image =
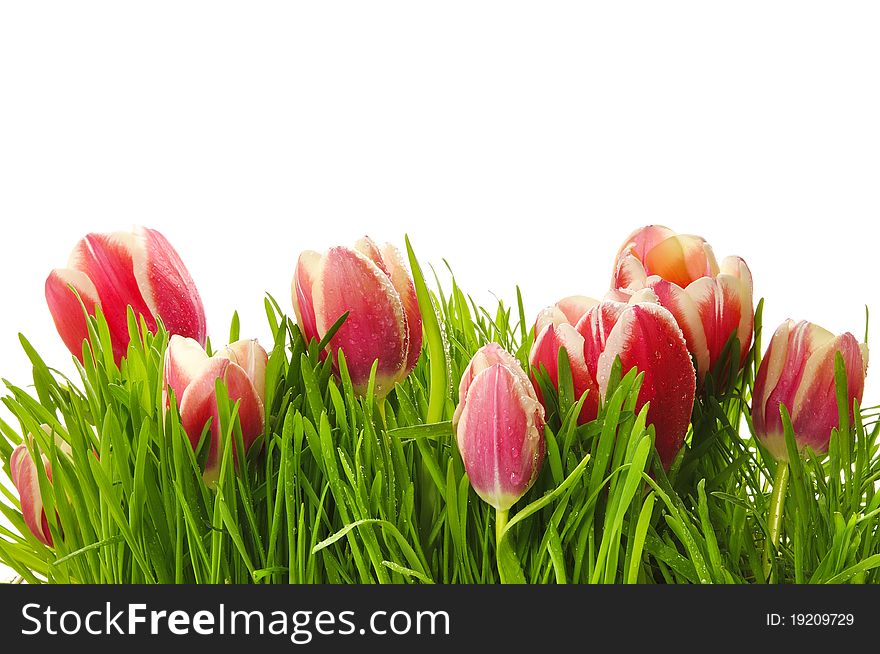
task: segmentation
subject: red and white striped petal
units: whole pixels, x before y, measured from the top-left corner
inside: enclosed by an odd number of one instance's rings
[[[190,274],[176,251],[162,234],[155,230],[136,226],[130,240],[132,268],[141,295],[152,316],[159,316],[169,333],[192,338],[204,347],[207,337],[205,313],[201,298]]]
[[[31,532],[36,538],[48,547],[54,547],[53,540],[45,513],[39,486],[38,470],[26,445],[22,443],[16,447],[12,454],[9,462],[11,479],[19,494],[23,519]],[[44,464],[47,476],[49,474],[48,465],[44,458]]]
[[[320,275],[323,261],[320,253],[308,250],[303,252],[299,256],[292,283],[292,301],[298,324],[306,341],[320,340],[321,335],[318,331],[314,310],[313,289],[315,281]]]
[[[756,432],[764,445],[777,460],[788,461],[780,410],[780,404],[785,405],[792,416],[797,392],[809,360],[813,353],[834,341],[834,335],[821,327],[805,321],[797,322],[787,320],[776,331],[760,365],[753,389],[753,424]],[[830,429],[826,437],[830,437]],[[796,439],[799,434],[795,432]]]
[[[589,310],[577,325],[576,329],[584,339],[584,360],[592,378],[597,380],[597,375],[599,358],[606,347],[606,343],[609,336],[623,311],[630,305],[626,303],[606,300]]]
[[[85,273],[71,269],[54,269],[45,282],[45,294],[48,306],[57,330],[68,349],[82,362],[83,341],[88,340],[88,331],[85,312],[94,316],[96,306],[101,304],[97,290]],[[76,290],[75,294],[70,287]]]
[[[13,450],[9,462],[11,479],[19,495],[23,518],[30,531],[36,538],[49,547],[53,547],[54,543],[50,530],[39,485],[38,470],[26,443],[22,443]],[[57,450],[69,456],[71,451],[69,444],[58,435],[54,433],[48,425],[41,425],[44,431],[54,439]],[[40,454],[41,460],[47,480],[51,483],[53,479],[52,471],[49,459],[45,454]],[[29,433],[25,439],[33,445],[33,436]]]
[[[631,253],[625,253],[618,258],[615,268],[612,280],[612,289],[634,288],[635,289],[643,287],[646,281],[648,274],[641,260]]]
[[[800,448],[809,447],[818,453],[826,453],[831,432],[839,423],[835,381],[835,365],[836,353],[841,352],[847,374],[847,394],[850,416],[852,421],[852,399],[862,400],[867,365],[861,346],[852,334],[844,333],[819,347],[810,355],[795,393],[791,410],[792,425]]]
[[[378,360],[376,379],[376,394],[383,397],[392,389],[406,363],[408,349],[405,312],[401,299],[387,275],[370,259],[357,251],[343,247],[333,247],[324,256],[319,276],[314,282],[312,297],[318,333],[324,333],[347,311],[348,317],[331,341],[330,347],[334,352],[340,349],[344,352],[353,385],[359,394],[365,392],[373,362]]]
[[[557,326],[547,325],[538,336],[530,352],[529,361],[530,367],[536,369],[545,368],[553,385],[558,388],[558,353],[561,348],[565,348],[572,375],[575,399],[579,399],[584,392],[588,393],[579,418],[579,423],[584,424],[595,419],[598,411],[598,389],[584,358],[584,337],[570,324],[564,323]],[[540,388],[535,377],[533,385],[536,393],[543,404]]]
[[[740,366],[742,366],[751,346],[754,332],[753,282],[751,273],[745,261],[741,257],[729,256],[722,261],[720,276],[730,277],[730,285],[734,287],[738,293],[740,310],[740,321],[737,332],[741,348],[740,357]]]
[[[264,423],[262,403],[246,372],[241,367],[224,357],[215,357],[207,360],[197,377],[187,386],[180,401],[181,423],[194,449],[197,447],[203,430],[210,420],[210,444],[204,474],[205,480],[209,482],[216,480],[221,462],[219,413],[216,394],[216,381],[222,378],[225,382],[229,398],[239,402],[238,416],[241,427],[245,450],[249,449],[253,442],[263,431]]]
[[[498,510],[506,511],[531,487],[538,475],[545,453],[542,410],[527,381],[523,387],[521,368],[513,369],[501,363],[495,363],[477,374],[468,388],[463,406],[455,425],[458,446],[471,484],[480,497]]]
[[[100,304],[108,325],[117,361],[123,356],[127,349],[129,341],[127,317],[127,307],[131,306],[136,317],[143,317],[150,331],[155,331],[156,325],[152,311],[144,299],[133,269],[133,256],[134,236],[128,232],[90,233],[78,243],[71,255],[68,267],[83,273],[90,279],[100,299]]]
[[[268,362],[268,354],[259,344],[256,339],[243,339],[230,344],[214,356],[224,357],[241,367],[253,384],[261,403],[265,400],[266,369]]]
[[[183,395],[189,385],[202,374],[209,361],[209,358],[201,345],[193,339],[177,335],[172,335],[166,348],[164,366],[164,376],[165,388],[173,390],[179,404],[182,402]]]
[[[545,308],[539,313],[533,328],[533,333],[536,338],[547,325],[557,326],[564,324],[576,325],[591,308],[597,305],[599,301],[589,297],[580,295],[575,295],[564,298],[552,306]]]
[[[682,331],[690,351],[693,355],[696,362],[697,371],[701,379],[710,368],[710,351],[707,343],[703,320],[698,307],[688,291],[696,282],[689,287],[687,291],[675,284],[658,277],[652,277],[649,283],[656,294],[660,304],[671,312]]]
[[[645,374],[636,406],[637,412],[649,401],[648,421],[655,429],[655,446],[665,467],[669,466],[682,445],[688,429],[694,400],[696,384],[695,373],[683,334],[669,311],[658,304],[650,303],[639,303],[625,307],[607,338],[604,350],[598,360],[596,379],[603,398],[607,392],[613,363],[616,357],[620,357],[624,374],[634,367]]]
[[[408,337],[407,360],[398,381],[402,381],[414,368],[422,352],[423,338],[422,320],[416,292],[413,280],[399,250],[391,244],[385,244],[380,251],[386,272],[402,303],[406,319],[406,326]]]

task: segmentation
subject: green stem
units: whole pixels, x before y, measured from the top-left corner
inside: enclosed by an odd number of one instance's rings
[[[503,567],[501,559],[502,557],[502,552],[501,545],[504,532],[508,522],[508,510],[504,510],[496,509],[495,534],[496,532],[496,556],[499,573],[502,573]],[[501,574],[501,583],[506,583],[503,574]]]
[[[776,469],[768,519],[768,538],[765,546],[764,559],[764,578],[768,579],[772,568],[772,562],[780,540],[781,525],[788,485],[790,468],[787,462],[779,462]]]

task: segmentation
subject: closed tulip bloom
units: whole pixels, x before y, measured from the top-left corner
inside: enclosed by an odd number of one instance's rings
[[[54,547],[54,542],[50,531],[39,484],[38,469],[26,444],[22,443],[15,448],[9,460],[11,479],[19,494],[23,518],[29,529],[36,538],[48,547]],[[52,471],[49,459],[46,455],[41,453],[41,461],[48,481],[52,483]],[[56,434],[54,437],[57,450],[69,455],[71,451],[68,444]],[[51,436],[51,429],[43,425],[44,430]],[[32,442],[33,436],[28,434],[27,439]]]
[[[579,399],[586,392],[587,396],[578,419],[579,425],[596,419],[598,408],[598,390],[594,379],[587,368],[584,356],[584,339],[573,326],[599,301],[582,296],[572,296],[562,300],[555,305],[542,311],[539,315],[534,328],[535,340],[530,352],[529,363],[533,371],[533,382],[535,390],[542,403],[541,390],[534,372],[545,368],[550,381],[558,389],[558,355],[560,348],[565,348],[572,375],[575,399]]]
[[[268,357],[264,349],[254,340],[239,340],[210,357],[195,340],[176,336],[171,337],[166,353],[164,371],[165,391],[173,390],[177,401],[182,425],[194,449],[198,446],[205,425],[210,421],[210,443],[204,474],[205,480],[209,482],[217,479],[221,459],[219,413],[215,386],[217,379],[224,379],[230,400],[240,402],[238,412],[244,448],[248,450],[264,429],[265,376]]]
[[[169,333],[193,338],[203,346],[206,341],[206,327],[203,305],[193,281],[179,256],[162,234],[152,229],[137,226],[132,232],[96,233],[88,234],[77,244],[70,257],[67,267],[53,270],[46,281],[45,292],[48,305],[58,331],[68,349],[82,361],[82,343],[89,336],[82,305],[92,315],[99,306],[107,321],[116,363],[125,355],[129,342],[127,310],[131,305],[136,317],[142,317],[150,331],[155,332],[157,317],[161,319]]]
[[[630,303],[605,301],[591,309],[577,325],[578,332],[585,338],[585,364],[596,382],[600,396],[604,402],[607,398],[612,367],[616,358],[620,357],[623,375],[635,367],[644,375],[635,408],[637,412],[650,401],[646,421],[655,427],[655,445],[664,467],[668,468],[683,444],[689,425],[695,395],[696,381],[695,372],[682,332],[671,313],[656,302],[650,301],[652,294],[650,290],[644,290],[634,296]]]
[[[505,512],[527,492],[537,478],[545,453],[543,429],[544,413],[528,378],[517,360],[495,343],[490,343],[477,352],[464,372],[459,389],[459,404],[452,419],[458,445],[472,487],[481,498],[499,511]]]
[[[658,302],[672,313],[682,330],[701,379],[719,363],[729,340],[735,335],[740,349],[730,356],[737,370],[742,368],[751,345],[754,325],[752,273],[740,257],[727,257],[718,265],[711,248],[701,237],[676,234],[665,227],[653,225],[637,230],[627,241],[618,256],[610,299],[626,301],[633,292],[646,288],[654,290]],[[730,371],[720,370],[721,375]]]
[[[398,250],[389,244],[380,247],[366,237],[357,242],[354,248],[334,247],[323,254],[306,250],[299,257],[292,285],[292,297],[298,323],[306,339],[321,340],[330,328],[348,311],[348,316],[327,346],[335,365],[339,349],[343,352],[352,383],[357,393],[364,394],[368,386],[372,365],[378,360],[375,387],[376,396],[383,397],[410,373],[417,363],[422,347],[422,322],[413,281]]]
[[[787,320],[776,331],[760,365],[753,389],[752,413],[754,429],[758,437],[773,457],[786,463],[789,459],[779,405],[784,405],[789,413],[798,448],[801,452],[808,447],[818,454],[827,452],[832,430],[838,426],[839,420],[835,382],[835,359],[838,352],[842,355],[847,375],[847,397],[851,420],[853,400],[861,402],[868,365],[868,350],[866,344],[861,344],[848,332],[837,336],[812,323]]]

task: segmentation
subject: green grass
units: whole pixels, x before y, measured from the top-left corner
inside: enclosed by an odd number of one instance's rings
[[[205,439],[194,453],[173,406],[163,411],[162,372],[167,335],[161,327],[155,336],[130,316],[131,347],[120,368],[115,365],[106,324],[100,315],[89,320],[91,337],[76,379],[67,379],[47,365],[23,336],[21,342],[33,366],[33,385],[25,389],[8,382],[4,403],[19,424],[0,423],[0,455],[7,475],[9,455],[25,433],[34,433],[33,450],[50,458],[54,480],[40,480],[56,548],[45,548],[25,527],[16,496],[1,485],[0,509],[12,528],[0,528],[0,559],[29,583],[654,583],[875,583],[880,572],[878,419],[876,409],[858,412],[850,425],[844,398],[828,457],[793,461],[778,548],[766,547],[768,518],[775,465],[751,435],[747,404],[759,357],[762,304],[758,305],[756,344],[742,373],[720,385],[711,381],[700,391],[687,444],[667,473],[658,462],[645,410],[634,412],[641,376],[618,369],[596,422],[577,426],[583,398],[575,398],[566,356],[560,357],[560,391],[541,381],[547,408],[547,456],[537,483],[513,508],[498,540],[494,512],[471,491],[451,427],[460,376],[474,352],[489,340],[499,342],[526,365],[532,330],[517,289],[515,306],[479,307],[455,284],[430,290],[413,253],[409,251],[425,329],[425,349],[415,371],[385,399],[355,396],[342,356],[336,376],[319,343],[308,343],[274,298],[266,297],[266,314],[273,338],[267,369],[266,432],[242,462],[233,453],[243,451],[236,407],[219,383],[221,433],[225,444],[218,483],[207,487],[201,476]],[[58,450],[39,425],[47,424],[73,447],[70,458]],[[238,315],[234,315],[229,340],[238,339]],[[838,389],[846,389],[839,365]],[[719,397],[711,387],[729,388]]]

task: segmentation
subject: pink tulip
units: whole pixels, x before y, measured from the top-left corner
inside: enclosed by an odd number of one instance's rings
[[[205,314],[200,297],[188,272],[175,250],[158,231],[137,226],[132,232],[90,233],[80,241],[72,252],[67,268],[53,270],[46,281],[45,295],[57,329],[68,349],[82,361],[82,342],[88,338],[87,325],[80,300],[89,314],[94,315],[96,306],[100,307],[108,324],[115,358],[118,363],[125,354],[129,343],[127,308],[131,306],[136,316],[143,317],[150,331],[156,331],[156,318],[160,316],[169,333],[195,338],[203,346],[206,340]],[[79,298],[70,290],[71,285],[78,292]]]
[[[254,340],[239,340],[210,357],[195,340],[174,335],[170,340],[165,356],[164,377],[166,393],[169,388],[175,392],[182,425],[194,449],[198,446],[205,425],[210,421],[210,445],[204,475],[205,481],[217,480],[221,458],[219,413],[215,385],[217,379],[224,379],[230,400],[240,402],[238,412],[244,448],[248,450],[264,429],[265,376],[268,357],[264,349]]]
[[[23,518],[29,529],[36,538],[48,547],[54,546],[40,490],[38,472],[37,467],[26,444],[22,443],[15,448],[9,460],[11,479],[19,493]],[[69,455],[71,451],[69,445],[55,433],[54,438],[57,450]],[[48,481],[52,483],[52,471],[49,459],[45,454],[41,453],[42,464]],[[44,425],[44,430],[52,437],[51,429]],[[33,436],[28,433],[27,440],[33,442]]]
[[[754,325],[751,272],[745,262],[739,257],[726,257],[719,268],[710,246],[699,236],[678,235],[665,227],[653,225],[635,231],[619,251],[610,299],[625,301],[635,291],[645,288],[654,290],[660,304],[672,313],[682,330],[701,379],[719,363],[726,344],[734,334],[739,342],[739,351],[733,360],[738,371],[743,365],[751,345]],[[718,370],[723,376],[726,371]]]
[[[754,428],[758,437],[773,457],[780,461],[789,461],[779,405],[784,405],[789,413],[799,452],[808,447],[818,454],[827,452],[831,431],[838,426],[839,418],[835,386],[835,354],[841,352],[847,374],[847,397],[851,421],[853,400],[861,401],[868,364],[867,344],[860,344],[849,332],[836,336],[811,322],[787,320],[776,330],[758,371],[753,390],[752,414]]]
[[[558,388],[558,355],[560,348],[565,347],[571,371],[576,401],[586,392],[587,396],[578,419],[580,425],[596,419],[599,399],[595,380],[587,368],[584,356],[584,337],[573,327],[599,301],[582,296],[572,296],[562,300],[555,305],[542,311],[539,315],[534,328],[535,340],[529,355],[529,364],[533,371],[533,384],[538,397],[544,405],[544,402],[535,372],[545,369],[553,385]]]
[[[320,340],[342,315],[348,312],[348,316],[327,347],[336,363],[336,351],[343,351],[350,376],[356,393],[365,394],[372,366],[378,360],[374,393],[382,398],[410,373],[417,363],[422,347],[422,322],[413,281],[398,250],[389,244],[380,248],[366,236],[358,241],[354,248],[334,247],[323,254],[306,250],[299,257],[292,285],[293,303],[299,325],[306,339]]]
[[[629,304],[607,300],[589,310],[576,327],[585,342],[584,358],[587,368],[597,385],[601,399],[606,401],[612,367],[616,357],[620,357],[623,375],[634,367],[644,374],[635,409],[639,411],[646,403],[650,402],[646,421],[655,427],[655,446],[665,467],[669,467],[682,445],[688,429],[695,395],[695,373],[682,331],[669,311],[652,301],[651,290],[645,290],[636,294]]]
[[[526,375],[517,360],[495,343],[489,343],[476,353],[463,374],[459,390],[459,401],[453,419],[459,449],[472,487],[483,500],[500,511],[506,511],[527,492],[537,478],[545,454],[543,410]]]

